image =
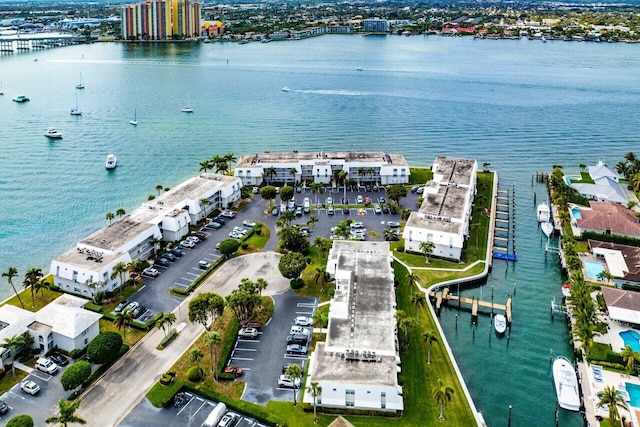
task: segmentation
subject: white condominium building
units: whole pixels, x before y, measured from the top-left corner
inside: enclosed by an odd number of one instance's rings
[[[392,412],[403,411],[402,387],[398,383],[398,376],[400,359],[397,351],[394,280],[389,242],[360,242],[335,240],[327,264],[327,270],[336,280],[335,294],[330,304],[328,330],[326,341],[317,343],[315,350],[310,356],[307,383],[316,382],[322,387],[322,392],[316,399],[316,404],[323,407]],[[313,395],[305,393],[303,401],[313,405]]]
[[[420,244],[424,242],[430,242],[434,243],[433,255],[445,258],[460,260],[465,241],[469,233],[469,225],[476,186],[477,160],[440,156],[435,159],[432,169],[434,178],[425,185],[423,195],[424,199],[418,211],[411,213],[403,232],[406,251],[421,252]]]
[[[408,164],[402,155],[379,152],[293,152],[289,153],[266,153],[242,156],[239,160],[234,174],[243,180],[244,185],[259,185],[263,182],[293,185],[300,182],[330,184],[335,186],[339,184],[337,176],[340,171],[347,172],[346,179],[359,184],[364,183],[370,183],[384,185],[409,182],[410,173]]]

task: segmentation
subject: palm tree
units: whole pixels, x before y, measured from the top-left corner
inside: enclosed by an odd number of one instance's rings
[[[44,421],[48,424],[59,424],[63,426],[63,427],[67,427],[69,423],[72,423],[84,425],[88,423],[85,420],[75,415],[75,413],[81,403],[81,399],[72,402],[68,402],[66,399],[61,399],[58,403],[59,415],[49,417]]]
[[[222,156],[225,161],[230,164],[232,163],[236,163],[237,162],[237,158],[234,154],[233,152],[229,152]]]
[[[320,183],[315,182],[311,183],[310,188],[312,192],[315,196],[315,203],[317,206],[318,202],[318,193],[322,194],[324,191],[324,186]]]
[[[325,267],[317,267],[315,270],[315,279],[316,285],[320,279],[322,282],[321,292],[325,291],[324,290],[324,285],[325,285],[329,282],[330,278],[330,273],[327,272]]]
[[[430,256],[432,254],[434,247],[435,249],[435,245],[433,242],[427,241],[425,242],[421,242],[419,246],[421,251],[426,258],[426,261],[428,264]]]
[[[619,408],[624,409],[628,409],[621,392],[614,385],[609,385],[597,393],[597,396],[600,400],[597,405],[600,408],[607,406],[609,413],[609,424],[614,426],[619,424]]]
[[[207,214],[206,210],[206,206],[211,205],[211,201],[209,199],[205,197],[200,199],[200,202],[202,210],[203,211],[202,218],[205,218]]]
[[[37,282],[32,286],[34,286],[34,290],[36,294],[39,292],[41,293],[41,305],[44,306],[44,290],[50,288],[50,285],[48,281],[44,278],[43,278]]]
[[[109,221],[109,224],[111,224],[113,219],[115,218],[115,216],[112,212],[108,212],[105,216],[105,219]]]
[[[314,322],[314,327],[324,327],[328,320],[328,312],[325,310],[316,310],[312,317]]]
[[[597,325],[590,323],[585,323],[581,322],[577,323],[572,331],[572,335],[571,342],[580,342],[578,349],[581,350],[585,349],[585,353],[590,354],[590,349],[593,344],[595,336],[601,335]]]
[[[640,362],[640,353],[636,352],[630,345],[626,345],[624,349],[621,353],[623,360],[627,365],[627,372],[632,373],[636,361]]]
[[[639,190],[640,192],[640,172],[635,172],[630,178],[631,183],[633,187],[634,191],[638,192]]]
[[[291,167],[289,171],[290,175],[292,175],[293,179],[293,183],[292,187],[295,187],[296,182],[295,181],[295,176],[297,173],[297,169],[295,167]]]
[[[357,183],[359,188],[361,186],[360,177],[366,175],[367,171],[368,170],[364,167],[360,167],[357,171],[358,176]]]
[[[624,156],[625,160],[629,162],[629,163],[633,163],[636,159],[636,157],[635,153],[631,152],[627,152]]]
[[[34,267],[30,269],[25,273],[25,277],[23,283],[25,289],[29,288],[31,292],[32,302],[32,306],[35,306],[34,288],[36,284],[43,276],[42,269]]]
[[[268,287],[268,282],[263,278],[258,278],[255,283],[256,288],[258,291],[260,296],[261,296],[261,292]]]
[[[303,373],[301,367],[297,364],[292,364],[286,369],[285,373],[286,377],[293,383],[293,402],[294,406],[297,406],[296,397],[296,380],[300,380]]]
[[[483,166],[483,172],[487,173],[488,171],[489,173],[489,169],[488,169],[490,165],[490,163],[486,162],[484,162],[482,166]]]
[[[438,379],[438,385],[432,389],[432,395],[436,403],[440,405],[440,411],[439,420],[445,420],[443,413],[446,405],[452,398],[454,392],[453,388],[444,385],[441,379]]]
[[[307,220],[307,225],[311,226],[311,227],[315,228],[315,224],[320,221],[316,215],[311,215],[308,221]]]
[[[277,176],[277,169],[275,166],[271,166],[264,170],[264,176],[269,177],[269,182],[272,183],[273,181],[273,177],[276,176]]]
[[[323,255],[330,249],[332,245],[332,241],[330,239],[319,236],[314,239],[313,245],[319,249]]]
[[[406,275],[404,280],[406,285],[410,288],[410,293],[413,294],[414,283],[418,283],[419,285],[419,278],[415,273],[411,272],[410,273]]]
[[[313,381],[306,389],[312,396],[313,397],[314,419],[314,424],[317,424],[318,422],[316,410],[317,397],[322,394],[322,388],[323,387],[319,386],[318,382]]]
[[[117,313],[113,322],[116,327],[118,331],[123,330],[123,340],[127,341],[126,340],[126,332],[133,320],[133,315],[130,310],[122,310],[121,312]]]
[[[126,214],[126,213],[125,209],[121,208],[120,208],[116,210],[116,215],[121,218]]]
[[[416,307],[416,318],[419,319],[419,309],[420,307],[424,307],[426,303],[426,298],[423,292],[418,292],[414,294],[413,294],[410,299],[410,304],[415,305]]]
[[[430,330],[422,333],[422,343],[426,343],[428,347],[428,358],[427,363],[431,365],[431,358],[430,358],[432,342],[436,342],[438,341],[438,337],[433,330]]]
[[[164,188],[165,187],[161,184],[157,184],[155,188],[155,191],[156,189],[158,195],[160,195]]]
[[[206,173],[208,169],[212,169],[212,165],[210,160],[204,160],[199,163],[199,172],[201,171],[205,173]]]
[[[568,226],[570,223],[571,218],[569,213],[568,210],[560,210],[558,213],[558,218],[562,227],[564,228]]]
[[[4,339],[2,347],[7,348],[11,350],[12,362],[12,372],[14,378],[15,376],[15,368],[14,361],[19,349],[26,346],[27,342],[25,336],[17,334],[10,337]]]
[[[111,279],[113,279],[117,276],[120,280],[119,286],[120,290],[120,294],[122,297],[122,293],[124,285],[124,274],[128,272],[128,270],[127,263],[120,261],[114,265],[112,270]]]
[[[189,353],[189,360],[192,362],[196,363],[197,368],[198,372],[202,373],[202,371],[200,367],[200,362],[204,356],[203,352],[200,349],[196,348]]]
[[[2,273],[2,277],[6,277],[9,284],[13,289],[19,301],[21,306],[23,309],[25,308],[19,295],[13,283],[13,278],[18,276],[18,271],[15,267],[11,266],[12,267],[9,267],[7,271]]]
[[[296,217],[295,218],[295,213],[287,209],[282,215],[281,218],[283,218],[286,225],[290,225],[290,224]]]
[[[219,334],[215,331],[205,333],[203,343],[208,346],[210,351],[211,370],[214,372],[214,378],[217,382],[217,346],[223,341]]]

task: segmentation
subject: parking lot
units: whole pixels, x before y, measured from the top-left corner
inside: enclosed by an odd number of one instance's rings
[[[122,427],[144,427],[148,426],[161,427],[201,426],[207,417],[218,403],[197,395],[187,392],[187,401],[180,406],[171,405],[167,408],[156,408],[145,398],[135,407],[119,425]],[[235,427],[266,427],[266,425],[261,423],[254,419],[234,411],[227,411],[237,415],[239,419]]]
[[[20,382],[14,386],[0,397],[1,400],[5,401],[11,409],[0,417],[0,422],[4,425],[8,419],[20,414],[28,414],[34,419],[34,425],[41,426],[45,426],[45,419],[50,416],[56,410],[58,401],[62,398],[66,397],[69,393],[64,391],[60,382],[61,375],[69,365],[63,367],[59,365],[57,374],[51,375],[41,371],[34,370],[22,381],[33,381],[40,387],[40,391],[36,395],[31,395],[20,389]],[[5,375],[11,376],[13,374],[9,370]]]

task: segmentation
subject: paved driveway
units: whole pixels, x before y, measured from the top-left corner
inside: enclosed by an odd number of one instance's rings
[[[53,413],[57,412],[57,402],[62,398],[66,398],[69,393],[63,390],[60,380],[63,372],[69,365],[64,367],[60,366],[57,373],[53,376],[37,370],[33,370],[23,381],[33,381],[40,386],[40,392],[34,396],[21,391],[20,382],[0,397],[3,400],[12,408],[0,418],[3,425],[9,419],[20,414],[29,414],[34,420],[34,425],[39,426],[45,426],[45,419]],[[5,375],[12,375],[10,371]]]

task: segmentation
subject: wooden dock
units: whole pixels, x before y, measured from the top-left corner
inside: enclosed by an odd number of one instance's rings
[[[431,297],[435,297],[436,301],[436,311],[439,312],[443,303],[450,301],[455,301],[459,304],[463,303],[471,306],[472,316],[473,318],[477,317],[479,307],[482,307],[498,311],[504,311],[508,324],[511,325],[512,317],[512,297],[509,296],[505,304],[500,304],[493,302],[484,301],[474,298],[460,297],[449,293],[449,288],[444,288],[442,292],[434,293],[436,292],[431,292]]]

